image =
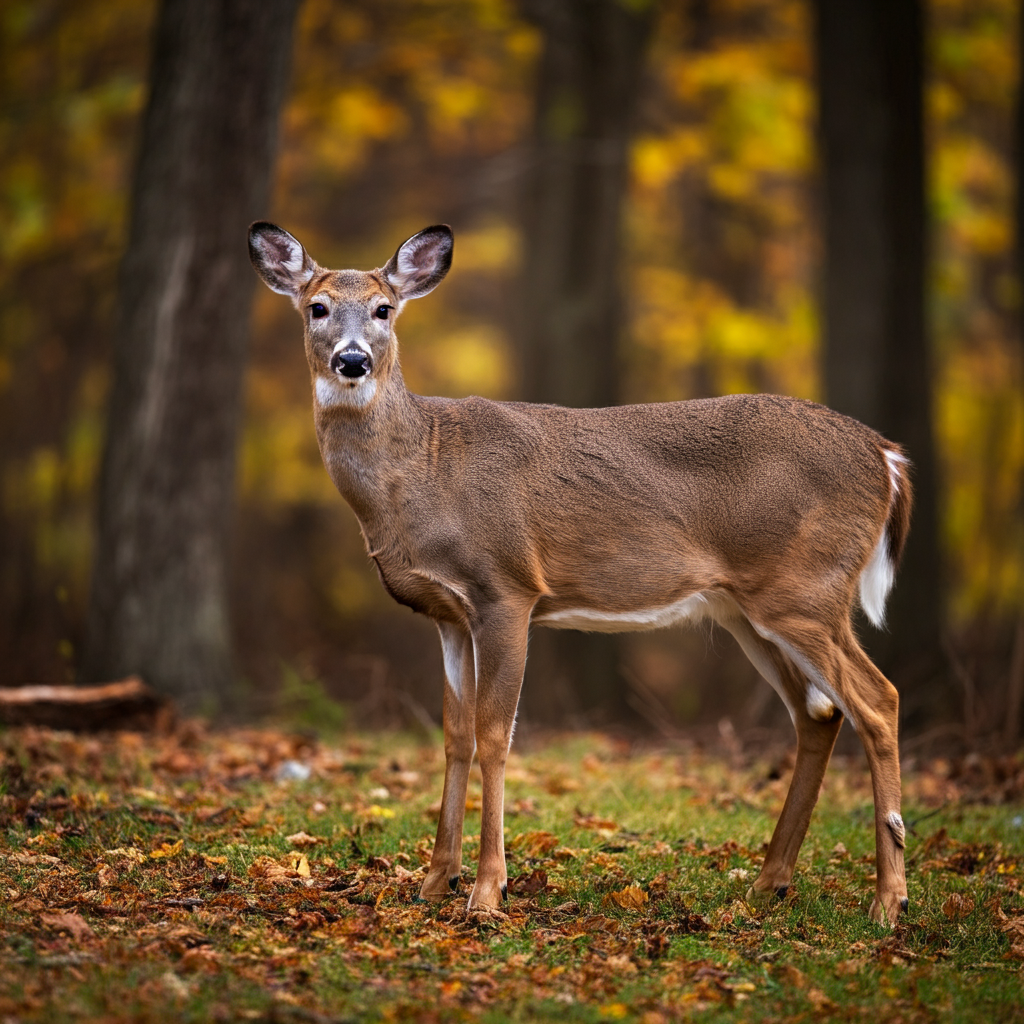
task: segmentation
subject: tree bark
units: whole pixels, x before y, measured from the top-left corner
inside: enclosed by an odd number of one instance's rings
[[[297,0],[163,0],[155,29],[150,89],[133,189],[129,241],[121,267],[112,390],[100,487],[98,533],[86,646],[79,676],[87,682],[138,674],[186,711],[216,711],[231,687],[233,667],[226,589],[226,556],[235,479],[235,457],[253,283],[246,248],[247,223],[266,213],[279,114],[286,83]]]
[[[825,237],[823,304],[825,393],[829,405],[872,426],[905,446],[914,464],[915,507],[913,527],[889,607],[888,632],[866,637],[883,670],[900,676],[911,713],[935,704],[935,675],[941,665],[942,580],[938,520],[938,486],[932,422],[932,373],[926,307],[927,237],[923,92],[924,68],[923,10],[920,0],[816,0],[817,42]]]
[[[619,277],[622,205],[628,181],[629,144],[633,130],[644,55],[653,24],[654,2],[625,4],[614,0],[522,0],[523,13],[543,31],[544,43],[537,80],[534,131],[526,175],[522,216],[523,259],[518,308],[518,337],[522,396],[529,401],[584,407],[614,405],[619,398],[620,338],[624,312]],[[568,714],[607,722],[632,717],[619,667],[619,645],[612,636],[542,632],[534,636],[531,663],[545,678],[544,688],[527,687],[526,711],[551,720]]]

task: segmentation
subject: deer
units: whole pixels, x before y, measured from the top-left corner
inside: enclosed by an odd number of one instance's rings
[[[852,614],[857,604],[879,628],[908,531],[912,498],[909,461],[902,448],[854,419],[807,400],[762,394],[586,409],[469,397],[458,399],[417,396],[403,382],[395,324],[406,302],[431,293],[451,267],[455,237],[447,224],[428,227],[404,241],[383,267],[368,271],[323,269],[289,231],[260,220],[249,227],[249,252],[255,271],[270,289],[289,297],[303,319],[316,434],[325,469],[358,520],[368,553],[390,597],[435,621],[443,655],[444,784],[434,848],[419,896],[438,901],[459,890],[468,779],[474,755],[480,762],[482,798],[478,868],[466,912],[494,912],[508,896],[504,836],[504,782],[532,626],[610,632],[644,630],[709,620],[730,632],[757,671],[783,700],[796,730],[797,752],[788,794],[748,900],[759,905],[786,896],[841,724],[847,717],[863,742],[873,785],[877,874],[870,918],[890,928],[907,909],[896,689],[866,655],[854,633]]]

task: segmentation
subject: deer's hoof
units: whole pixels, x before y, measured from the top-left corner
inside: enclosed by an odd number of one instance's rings
[[[894,895],[881,898],[877,894],[872,903],[869,913],[872,920],[884,928],[892,929],[898,920],[901,912],[906,912],[909,907],[909,901],[907,897]]]
[[[467,906],[467,912],[482,910],[498,910],[507,896],[507,880],[499,883],[484,883],[478,878],[469,899]]]
[[[764,908],[777,901],[784,900],[789,893],[790,885],[783,885],[760,890],[752,886],[748,891],[745,898],[747,903],[755,907]]]
[[[443,873],[436,877],[429,875],[424,881],[419,894],[421,900],[434,902],[449,898],[457,890],[458,882],[458,876],[446,880]]]

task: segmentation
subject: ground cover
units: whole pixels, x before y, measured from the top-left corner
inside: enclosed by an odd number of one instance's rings
[[[328,739],[271,730],[211,731],[187,722],[167,735],[114,734],[92,738],[28,728],[0,733],[0,1022],[38,1021],[642,1021],[1024,1021],[1024,756],[927,761],[904,773],[910,912],[893,932],[882,931],[867,918],[874,872],[870,783],[862,757],[837,762],[830,769],[789,896],[762,910],[743,901],[786,793],[792,761],[783,753],[753,758],[704,752],[690,744],[637,748],[597,735],[554,738],[512,754],[508,771],[506,836],[511,894],[502,914],[465,915],[479,837],[479,775],[470,783],[462,890],[440,904],[415,899],[432,844],[443,766],[441,738],[340,734]]]

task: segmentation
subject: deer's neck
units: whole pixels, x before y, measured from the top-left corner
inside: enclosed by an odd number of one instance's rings
[[[406,388],[397,364],[378,389],[375,399],[365,408],[340,406],[317,406],[315,417],[319,446],[324,463],[337,489],[353,508],[365,529],[371,528],[381,519],[386,517],[404,478],[423,456],[428,430],[424,411]]]

